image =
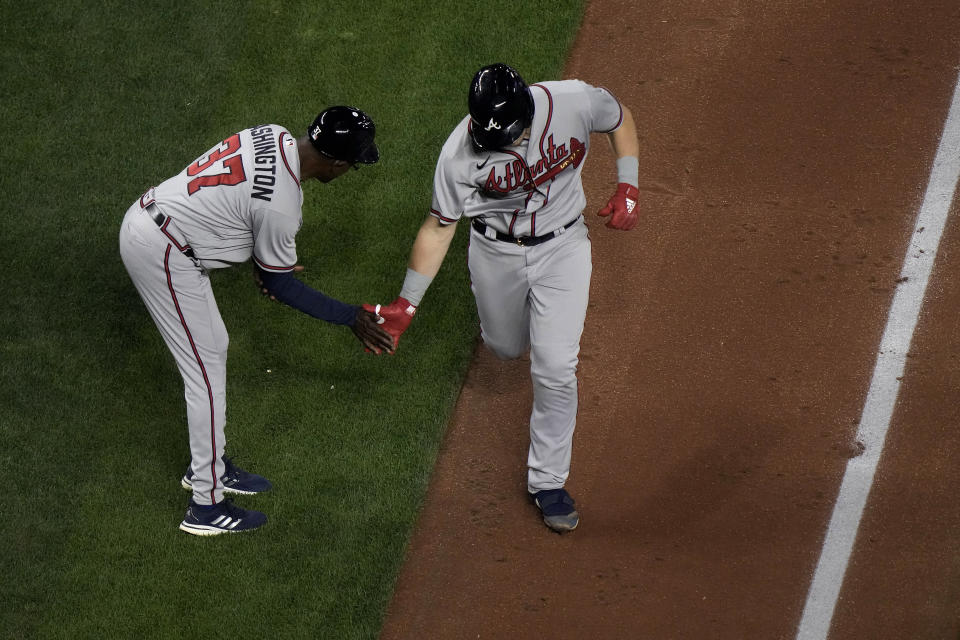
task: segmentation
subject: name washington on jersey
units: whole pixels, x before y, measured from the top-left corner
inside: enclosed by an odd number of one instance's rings
[[[250,197],[271,202],[273,191],[273,187],[276,182],[277,167],[276,146],[274,140],[274,133],[272,127],[268,125],[260,125],[251,129],[251,134],[254,147],[254,163],[253,192]]]

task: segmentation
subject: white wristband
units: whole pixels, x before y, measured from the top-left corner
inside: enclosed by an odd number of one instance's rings
[[[638,158],[634,156],[621,157],[616,160],[618,179],[618,183],[626,183],[636,188],[640,185],[638,181],[639,165]]]
[[[433,278],[424,275],[408,267],[402,288],[399,295],[409,301],[413,306],[418,307],[427,289],[430,285]]]

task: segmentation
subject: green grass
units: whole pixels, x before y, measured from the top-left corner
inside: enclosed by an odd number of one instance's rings
[[[228,371],[228,451],[244,466],[271,477],[276,491],[237,502],[269,513],[263,531],[200,540],[176,530],[189,496],[177,484],[188,458],[181,379],[118,259],[117,235],[124,210],[147,187],[177,172],[203,150],[236,130],[262,122],[280,123],[298,133],[328,104],[353,103],[377,121],[382,162],[327,185],[308,184],[298,248],[306,282],[347,302],[388,301],[398,293],[411,241],[429,206],[433,166],[443,140],[465,111],[465,89],[474,70],[490,61],[509,61],[531,80],[557,77],[580,19],[583,2],[279,2],[0,2],[0,63],[3,75],[0,237],[4,244],[5,310],[0,316],[0,545],[0,638],[169,638],[220,635],[249,638],[375,638],[453,405],[476,341],[476,317],[464,263],[466,235],[462,230],[396,357],[364,355],[349,330],[325,324],[257,296],[247,265],[213,274],[214,289],[231,338]]]

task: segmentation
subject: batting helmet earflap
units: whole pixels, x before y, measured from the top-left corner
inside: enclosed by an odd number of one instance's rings
[[[348,106],[334,106],[326,109],[318,115],[308,130],[308,135],[314,148],[322,154],[333,159],[353,163],[373,164],[379,160],[379,150],[374,141],[375,125],[371,118],[361,110]]]
[[[534,110],[533,98],[527,85],[517,71],[504,63],[497,63],[482,68],[476,73],[471,83],[468,98],[468,103],[471,120],[469,130],[474,143],[480,150],[489,150],[502,148],[514,142],[532,122]]]

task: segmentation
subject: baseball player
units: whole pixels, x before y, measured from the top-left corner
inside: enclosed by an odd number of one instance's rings
[[[432,207],[415,240],[400,295],[392,304],[376,308],[396,343],[410,323],[425,292],[443,262],[459,219],[467,217],[471,230],[468,264],[484,342],[499,358],[517,358],[529,349],[534,396],[529,431],[527,488],[546,525],[557,532],[573,531],[579,523],[579,513],[564,486],[568,478],[578,401],[576,371],[591,276],[591,245],[582,211],[586,204],[580,176],[593,132],[606,133],[616,156],[618,184],[616,192],[600,212],[611,229],[629,230],[637,223],[638,175],[638,141],[632,114],[608,91],[577,80],[542,82],[528,86],[516,71],[503,63],[480,68],[473,79],[468,94],[469,115],[458,124],[441,149],[434,176]]]
[[[175,176],[148,190],[126,211],[119,237],[121,256],[128,273],[177,364],[184,382],[190,443],[191,463],[180,483],[193,493],[180,529],[188,533],[205,536],[256,529],[266,521],[264,513],[243,509],[224,499],[224,493],[255,494],[272,488],[265,478],[242,470],[224,456],[225,392],[228,336],[211,288],[208,272],[252,259],[258,284],[273,298],[327,322],[349,326],[366,349],[376,352],[392,350],[393,338],[377,325],[377,318],[362,308],[332,299],[302,283],[292,275],[298,270],[295,237],[302,224],[303,182],[314,178],[326,184],[359,164],[373,164],[379,159],[374,123],[362,110],[338,105],[319,113],[306,134],[295,139],[286,128],[273,124],[260,125],[235,133],[203,154]]]

